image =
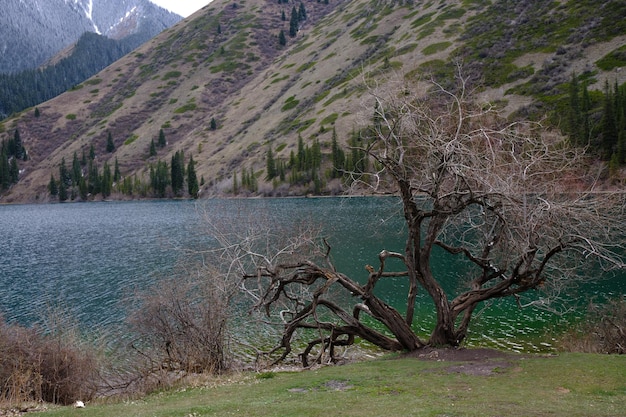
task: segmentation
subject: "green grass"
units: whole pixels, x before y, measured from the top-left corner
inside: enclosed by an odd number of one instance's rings
[[[129,145],[131,144],[139,138],[138,135],[134,134],[133,133],[130,137],[125,140],[124,145]]]
[[[294,108],[299,104],[299,100],[297,100],[296,101],[295,96],[290,96],[285,102],[285,103],[281,109],[281,111],[286,111],[290,110]]]
[[[323,125],[332,124],[334,124],[338,117],[338,115],[337,113],[333,113],[323,118],[320,123]]]
[[[625,45],[611,52],[602,58],[595,62],[598,67],[605,71],[609,71],[614,69],[614,68],[626,66],[626,45]]]
[[[426,47],[421,52],[425,55],[431,55],[441,51],[443,51],[448,48],[451,44],[451,42],[443,42],[432,44]]]
[[[178,71],[168,71],[162,78],[163,81],[168,80],[173,78],[177,78],[181,76],[182,74],[182,72]]]
[[[301,65],[301,66],[296,69],[296,72],[300,73],[305,71],[315,66],[316,62],[314,60],[313,62],[309,62]]]
[[[400,56],[409,53],[413,52],[419,45],[418,43],[411,43],[409,44],[404,46],[400,48],[395,52],[395,56]]]
[[[391,357],[348,365],[295,373],[277,373],[242,376],[233,378],[233,382],[211,388],[182,389],[151,395],[141,400],[102,405],[89,403],[84,410],[65,407],[38,414],[44,416],[82,416],[86,417],[113,416],[273,416],[442,416],[610,416],[623,415],[626,402],[626,357],[584,354],[563,354],[556,357],[517,357],[510,366],[498,368],[492,375],[469,375],[449,370],[454,363]]]
[[[98,78],[91,78],[93,79],[86,80],[84,83],[88,85],[97,85],[101,83],[102,81],[102,79]]]
[[[189,102],[182,106],[174,110],[174,113],[179,114],[181,114],[190,111],[194,111],[196,108],[197,107],[193,100],[190,100]]]
[[[412,22],[411,25],[414,29],[425,24],[431,21],[434,14],[435,13],[428,13],[428,14],[421,16]]]

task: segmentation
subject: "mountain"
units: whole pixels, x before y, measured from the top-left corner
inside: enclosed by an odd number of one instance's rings
[[[142,41],[133,35],[117,41],[92,32],[85,32],[78,41],[58,54],[42,68],[22,71],[10,74],[0,74],[0,119],[10,114],[18,112],[48,100],[79,84],[136,48]]]
[[[147,0],[4,0],[0,17],[0,73],[10,73],[35,68],[43,64],[63,49],[76,42],[84,32],[98,33],[112,39],[122,39],[133,35],[136,39],[135,47],[177,22],[181,17],[155,5]]]
[[[9,141],[18,132],[29,159],[19,162],[19,181],[4,192],[1,202],[31,202],[57,200],[48,193],[51,175],[70,189],[70,199],[93,199],[105,170],[116,168],[116,187],[111,198],[155,197],[156,184],[167,179],[167,168],[193,157],[195,173],[204,180],[200,195],[246,194],[281,195],[341,192],[341,180],[332,177],[329,161],[336,137],[346,161],[359,159],[346,145],[356,142],[364,120],[370,120],[374,107],[367,93],[367,85],[389,89],[424,78],[450,79],[459,61],[485,98],[498,105],[505,114],[541,117],[566,102],[571,74],[580,74],[596,105],[607,80],[611,85],[626,82],[626,55],[626,4],[622,0],[584,1],[504,0],[424,1],[412,0],[329,0],[297,2],[286,0],[215,0],[200,11],[167,30],[69,92],[0,123],[0,140]],[[269,170],[284,173],[287,166],[287,176],[266,180]],[[559,113],[552,113],[550,123],[559,128]],[[74,164],[78,167],[74,178],[66,173]],[[68,170],[59,169],[64,161]]]

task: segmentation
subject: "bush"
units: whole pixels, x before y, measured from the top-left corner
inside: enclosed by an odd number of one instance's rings
[[[290,110],[294,108],[299,104],[299,100],[297,100],[296,101],[295,96],[290,96],[285,102],[285,103],[281,109],[281,111],[286,111]]]
[[[90,400],[96,393],[97,362],[94,351],[80,345],[76,338],[52,334],[45,334],[39,329],[7,324],[0,316],[0,401],[15,403],[30,401],[42,401],[67,405],[79,400]]]
[[[194,274],[165,279],[157,283],[155,287],[135,295],[135,301],[139,307],[130,315],[129,321],[134,339],[132,346],[144,359],[143,369],[138,369],[143,378],[149,379],[151,375],[164,372],[183,373],[220,373],[228,369],[227,340],[227,325],[229,297],[224,287],[216,283],[220,279],[213,279],[218,273],[203,279],[193,278]]]
[[[610,71],[616,68],[626,66],[626,45],[611,52],[600,59],[596,61],[596,65],[600,68],[605,71]]]
[[[586,319],[565,334],[562,343],[562,348],[568,351],[593,353],[622,354],[626,354],[626,298],[612,300],[603,305],[590,304],[588,313]]]
[[[191,102],[190,102],[174,110],[174,113],[179,114],[180,114],[184,113],[188,111],[194,111],[196,108],[197,107],[195,103]]]

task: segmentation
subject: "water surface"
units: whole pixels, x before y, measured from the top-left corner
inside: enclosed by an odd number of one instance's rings
[[[208,231],[207,223],[244,229],[258,225],[279,224],[293,231],[306,224],[321,225],[332,247],[333,258],[339,270],[359,279],[366,279],[365,264],[376,265],[378,253],[382,250],[402,251],[404,244],[402,232],[403,223],[397,199],[392,198],[295,198],[291,199],[250,199],[179,201],[111,202],[79,204],[25,205],[0,206],[0,311],[8,321],[29,324],[39,321],[53,309],[62,309],[88,328],[105,327],[122,321],[125,316],[122,300],[138,288],[146,288],[160,278],[171,275],[187,252],[213,247],[215,240]],[[546,328],[563,325],[564,319],[544,311],[530,308],[519,310],[513,301],[499,301],[484,307],[474,320],[468,340],[469,345],[492,345],[517,350],[544,350],[552,343],[544,334]],[[435,272],[444,277],[450,290],[463,272],[463,264],[441,257],[433,260]],[[404,279],[390,279],[382,285],[378,294],[390,299],[395,306],[402,307],[406,291]],[[587,289],[587,294],[625,294],[624,280],[620,277]],[[433,318],[432,305],[422,296],[418,311],[428,317],[426,325],[415,329],[425,334]]]

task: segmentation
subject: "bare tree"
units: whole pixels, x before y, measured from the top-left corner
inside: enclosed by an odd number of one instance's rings
[[[227,321],[231,296],[226,285],[222,285],[220,272],[203,268],[197,268],[177,275],[172,279],[164,279],[144,293],[139,294],[137,298],[140,308],[130,316],[131,327],[135,337],[131,346],[147,360],[143,373],[148,374],[162,370],[171,371],[220,373],[228,368],[227,333]]]
[[[365,285],[336,271],[331,261],[329,245],[319,252],[323,261],[262,262],[244,278],[264,282],[258,304],[268,311],[279,311],[285,327],[278,351],[282,351],[281,360],[290,353],[293,338],[298,331],[315,330],[302,353],[302,361],[306,366],[315,347],[319,347],[317,361],[325,355],[332,357],[334,346],[351,344],[356,336],[389,350],[414,350],[429,345],[459,346],[466,336],[473,312],[480,303],[495,298],[516,297],[520,306],[547,304],[571,284],[584,279],[598,279],[584,274],[581,264],[592,259],[605,269],[624,266],[622,259],[625,232],[622,221],[625,206],[623,193],[597,192],[594,177],[589,174],[590,160],[581,149],[570,147],[565,139],[536,123],[511,122],[501,118],[491,105],[476,103],[461,76],[452,91],[432,81],[419,95],[404,85],[392,94],[370,90],[375,114],[363,147],[378,170],[367,177],[367,185],[377,190],[393,190],[399,195],[406,224],[405,250],[401,253],[381,250],[377,268],[366,266],[369,274]],[[448,294],[431,268],[432,253],[438,247],[452,257],[461,257],[470,265],[464,282],[458,282],[459,294]],[[373,293],[381,279],[404,276],[409,284],[405,311],[400,313]],[[420,288],[433,300],[436,311],[436,323],[428,340],[421,340],[411,326],[420,319],[414,312]],[[337,288],[341,288],[359,300],[349,308],[334,300]],[[405,268],[402,272],[387,271],[387,262],[391,259],[400,260]],[[384,326],[385,333],[370,325],[373,319]],[[308,298],[303,297],[302,287],[309,289]],[[523,298],[532,290],[533,297]]]

